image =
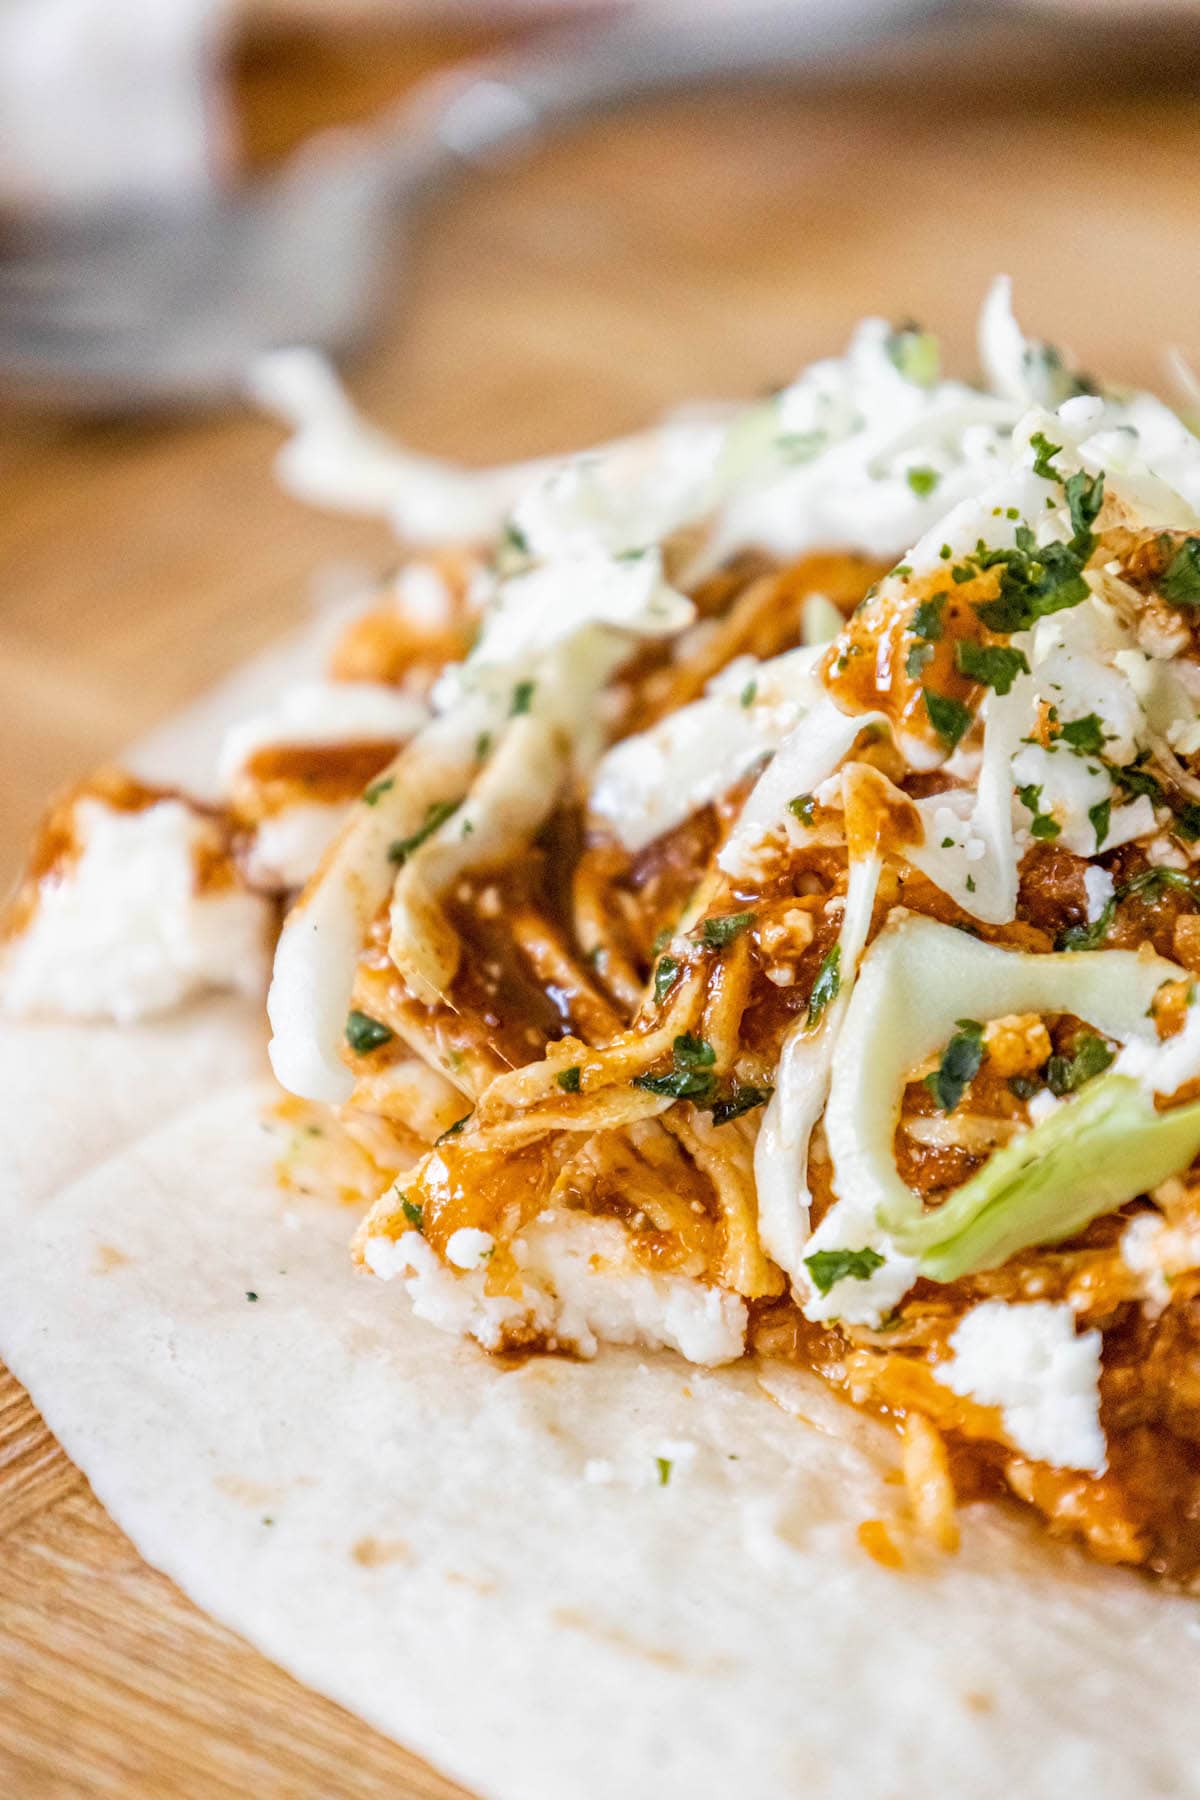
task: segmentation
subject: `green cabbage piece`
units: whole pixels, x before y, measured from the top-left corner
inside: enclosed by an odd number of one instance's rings
[[[881,1207],[879,1218],[903,1253],[919,1257],[919,1273],[939,1283],[998,1266],[1023,1248],[1060,1242],[1188,1165],[1200,1149],[1200,1101],[1160,1113],[1139,1082],[1115,1073],[1096,1078],[1037,1125],[998,1151],[939,1208],[918,1217]]]

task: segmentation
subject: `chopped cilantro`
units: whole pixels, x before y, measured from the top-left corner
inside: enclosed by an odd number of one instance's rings
[[[656,1003],[661,1006],[668,993],[674,984],[679,968],[678,960],[670,956],[662,956],[656,965],[653,981],[653,990]]]
[[[1052,459],[1061,452],[1063,445],[1053,445],[1040,430],[1030,437],[1030,444],[1036,453],[1033,468],[1036,474],[1046,479],[1061,480],[1060,472],[1053,466]]]
[[[475,755],[478,760],[483,760],[489,753],[492,743],[492,735],[486,731],[479,734],[475,744]]]
[[[1118,899],[1137,898],[1150,905],[1160,897],[1165,888],[1172,887],[1196,898],[1196,881],[1189,873],[1164,866],[1153,866],[1132,877],[1118,892]]]
[[[1008,1078],[1006,1085],[1011,1093],[1020,1100],[1027,1101],[1040,1091],[1042,1084],[1038,1077],[1022,1074],[1018,1074]]]
[[[928,642],[934,642],[942,637],[944,626],[943,614],[948,595],[943,591],[939,591],[920,603],[915,610],[912,621],[911,629],[914,635]]]
[[[1095,849],[1098,853],[1109,833],[1111,813],[1111,799],[1106,799],[1097,803],[1088,809],[1088,817],[1094,828],[1096,841]]]
[[[1179,806],[1175,816],[1173,829],[1178,836],[1190,843],[1200,839],[1200,805],[1192,802],[1186,802]]]
[[[1162,595],[1175,606],[1194,607],[1200,604],[1200,537],[1189,536],[1180,543],[1165,571],[1160,583]]]
[[[744,912],[709,918],[704,921],[702,932],[703,944],[712,947],[725,947],[741,934],[751,922],[754,916],[753,910]]]
[[[914,494],[919,497],[926,497],[934,491],[940,480],[939,472],[928,466],[911,467],[906,473],[907,483]]]
[[[941,560],[950,560],[953,554],[952,548],[947,542],[940,547],[939,556]]]
[[[409,1225],[419,1232],[423,1232],[423,1208],[421,1204],[411,1202],[406,1194],[400,1194],[402,1213]]]
[[[501,542],[503,547],[511,550],[521,555],[528,555],[530,547],[524,531],[510,518],[505,521],[502,531]]]
[[[390,1028],[363,1012],[356,1009],[349,1012],[345,1027],[345,1037],[351,1048],[358,1054],[367,1054],[392,1040],[394,1034]]]
[[[525,680],[516,684],[513,690],[510,708],[510,716],[518,716],[527,714],[530,710],[536,687],[536,683],[531,680]]]
[[[1142,766],[1147,758],[1149,752],[1145,752],[1132,763],[1124,766],[1109,763],[1105,765],[1114,781],[1126,796],[1135,797],[1144,795],[1157,805],[1165,804],[1165,799],[1160,782]]]
[[[743,688],[740,695],[740,703],[743,708],[748,708],[754,703],[757,693],[757,680],[751,679]]]
[[[877,1269],[883,1265],[885,1258],[869,1246],[861,1249],[835,1249],[819,1251],[803,1260],[819,1293],[826,1296],[836,1283],[844,1279],[866,1280]]]
[[[1059,936],[1055,947],[1060,950],[1088,951],[1097,948],[1105,940],[1115,918],[1117,899],[1115,895],[1108,900],[1095,920],[1089,923],[1074,925],[1066,928]]]
[[[710,1070],[715,1060],[715,1051],[707,1041],[692,1034],[683,1034],[675,1038],[673,1049],[673,1068],[669,1072],[658,1075],[642,1075],[633,1078],[633,1084],[655,1094],[702,1104],[712,1098],[716,1086]]]
[[[1105,740],[1103,724],[1099,716],[1093,713],[1074,720],[1061,723],[1058,734],[1071,749],[1083,755],[1101,754]]]
[[[929,720],[937,734],[949,748],[954,749],[971,724],[974,715],[962,702],[925,687],[922,691]]]
[[[421,826],[407,838],[393,841],[388,850],[388,860],[395,864],[403,865],[411,854],[417,849],[455,813],[462,804],[461,800],[431,802]]]
[[[442,1133],[434,1142],[438,1145],[461,1133],[472,1115],[469,1112],[456,1121]]]
[[[811,827],[813,823],[815,806],[814,796],[810,794],[804,794],[793,797],[787,804],[788,810],[806,826]]]
[[[747,1084],[734,1086],[730,1093],[717,1099],[710,1110],[714,1126],[721,1126],[766,1103],[771,1097],[774,1090],[769,1086],[762,1087]]]
[[[1091,528],[1103,504],[1105,479],[1103,471],[1093,478],[1089,478],[1082,470],[1070,475],[1065,484],[1065,490],[1073,531],[1070,548],[1084,560],[1091,554],[1095,541]]]
[[[575,1093],[580,1092],[581,1070],[579,1065],[575,1065],[557,1072],[556,1079],[558,1085],[564,1092]]]
[[[1002,697],[1008,694],[1018,674],[1029,673],[1029,665],[1023,651],[1003,646],[989,646],[964,639],[955,644],[956,665],[961,673],[992,688]]]
[[[935,647],[929,643],[919,643],[911,646],[908,651],[905,663],[905,673],[910,680],[919,680],[925,668],[932,660],[935,654]]]
[[[815,1027],[826,1007],[836,996],[840,987],[840,945],[834,944],[826,953],[819,966],[809,997],[806,1023],[810,1029]]]
[[[947,1044],[938,1068],[925,1078],[925,1085],[941,1111],[949,1113],[958,1105],[966,1089],[977,1074],[985,1055],[982,1024],[968,1019],[960,1019],[957,1023],[958,1028]]]
[[[1028,784],[1017,789],[1018,797],[1023,805],[1030,811],[1032,817],[1029,829],[1031,834],[1035,839],[1045,841],[1051,840],[1059,836],[1062,827],[1052,816],[1041,812],[1040,807],[1042,789],[1040,785]]]
[[[658,1473],[658,1485],[664,1487],[668,1485],[670,1481],[673,1465],[672,1460],[658,1455],[655,1459]]]
[[[955,841],[953,837],[948,835],[941,840],[940,848],[945,849],[954,847]]]
[[[248,1290],[244,1292],[247,1302],[257,1302],[259,1296],[257,1292]]]
[[[381,797],[394,786],[394,776],[381,778],[369,784],[364,790],[362,796],[363,803],[369,806],[375,806]]]
[[[1082,574],[1083,558],[1069,545],[1057,541],[1040,547],[1028,527],[1018,527],[1016,548],[1009,550],[988,550],[984,546],[977,556],[980,568],[1001,567],[999,596],[976,606],[978,617],[989,629],[1005,635],[1030,628],[1040,617],[1075,606],[1087,598],[1090,590]]]
[[[1058,1098],[1074,1092],[1084,1083],[1106,1070],[1114,1060],[1114,1054],[1099,1035],[1089,1032],[1080,1034],[1075,1043],[1074,1053],[1070,1056],[1052,1055],[1046,1065],[1046,1084]]]

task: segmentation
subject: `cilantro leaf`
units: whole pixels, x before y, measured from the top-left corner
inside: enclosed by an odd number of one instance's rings
[[[1046,1083],[1054,1095],[1061,1097],[1074,1092],[1087,1081],[1106,1070],[1114,1060],[1114,1054],[1099,1035],[1090,1032],[1080,1034],[1075,1043],[1074,1052],[1071,1056],[1052,1055],[1046,1065]]]
[[[1090,591],[1082,573],[1082,558],[1068,545],[1057,541],[1038,548],[1028,528],[1019,529],[1016,549],[986,551],[976,555],[980,568],[1001,565],[1000,590],[996,599],[976,604],[977,617],[991,630],[1005,635],[1030,628],[1040,617],[1076,606],[1088,597]]]
[[[905,664],[905,673],[910,680],[918,680],[926,666],[932,661],[935,653],[934,645],[927,643],[919,643],[911,646],[907,653]]]
[[[1051,840],[1060,835],[1061,827],[1051,815],[1041,813],[1040,808],[1041,795],[1042,790],[1040,785],[1028,784],[1017,789],[1018,798],[1033,816],[1029,828],[1031,834],[1035,839],[1045,841]]]
[[[657,963],[654,975],[653,990],[656,1003],[661,1006],[667,994],[673,985],[679,969],[678,960],[670,956],[662,956]]]
[[[811,1029],[816,1025],[826,1007],[836,996],[840,987],[840,945],[834,944],[826,953],[821,962],[810,993],[806,1024]]]
[[[926,497],[934,491],[940,480],[940,473],[927,465],[909,468],[906,473],[906,481],[912,492],[918,497]]]
[[[1200,537],[1189,536],[1180,543],[1159,584],[1162,595],[1175,606],[1194,607],[1200,604]]]
[[[810,794],[803,794],[794,797],[786,803],[788,810],[806,826],[811,827],[814,821],[815,801],[814,796]]]
[[[356,1054],[367,1054],[392,1040],[394,1034],[391,1029],[364,1012],[354,1009],[348,1013],[345,1028],[345,1038]]]
[[[1095,541],[1091,528],[1103,504],[1105,479],[1103,470],[1091,479],[1082,470],[1070,475],[1065,484],[1065,490],[1073,531],[1070,548],[1084,560],[1091,554]]]
[[[1108,900],[1095,920],[1089,923],[1070,926],[1060,933],[1055,947],[1060,950],[1089,951],[1097,948],[1104,942],[1115,918],[1117,899],[1115,895]]]
[[[914,612],[911,628],[914,635],[929,642],[934,642],[942,638],[944,627],[944,610],[947,599],[946,592],[938,592],[920,603]]]
[[[922,691],[929,720],[938,736],[953,750],[972,723],[973,714],[962,702],[924,687]]]
[[[510,707],[510,716],[516,717],[526,714],[530,711],[534,694],[536,689],[536,683],[531,680],[523,680],[515,685],[512,695]]]
[[[1060,454],[1063,446],[1052,444],[1040,430],[1031,434],[1030,443],[1035,452],[1035,459],[1033,465],[1034,473],[1046,479],[1061,480],[1059,472],[1053,465],[1051,459]]]
[[[707,1041],[691,1034],[682,1034],[675,1039],[673,1047],[673,1068],[665,1074],[645,1074],[633,1078],[633,1084],[655,1094],[702,1104],[711,1099],[715,1091],[715,1079],[710,1070],[715,1060],[715,1051]]]
[[[819,1293],[826,1296],[838,1281],[849,1278],[865,1281],[886,1260],[880,1253],[869,1247],[858,1249],[835,1249],[819,1251],[803,1260]]]
[[[712,947],[725,947],[741,934],[754,918],[753,910],[739,913],[709,918],[704,921],[702,932],[702,940],[705,945]]]
[[[403,1215],[409,1224],[419,1232],[423,1232],[423,1206],[410,1201],[406,1194],[401,1194],[401,1208]]]
[[[574,1065],[558,1072],[556,1076],[557,1085],[566,1093],[576,1093],[580,1092],[581,1070],[579,1065]]]
[[[1165,799],[1161,783],[1142,766],[1149,753],[1145,751],[1135,762],[1122,766],[1109,762],[1105,765],[1111,777],[1125,795],[1130,797],[1147,796],[1156,805],[1165,804]]]
[[[710,1110],[714,1126],[721,1126],[768,1102],[774,1091],[771,1086],[734,1085],[730,1093],[717,1099]]]
[[[372,782],[365,788],[361,796],[363,803],[369,806],[375,806],[381,797],[394,786],[394,777],[383,777]]]
[[[1059,728],[1059,736],[1073,750],[1081,754],[1101,755],[1105,739],[1103,724],[1099,716],[1093,713],[1075,720],[1064,722]]]
[[[1028,662],[1023,652],[1010,647],[988,646],[966,639],[957,641],[955,648],[956,665],[961,673],[992,688],[1002,697],[1008,694],[1018,674],[1030,672]]]
[[[1111,813],[1111,799],[1106,799],[1097,803],[1088,809],[1088,817],[1094,828],[1096,840],[1095,849],[1098,853],[1109,833]]]
[[[938,1069],[925,1077],[925,1084],[941,1111],[949,1113],[958,1105],[966,1089],[977,1074],[986,1053],[983,1041],[983,1027],[977,1021],[958,1020],[958,1029],[950,1039],[943,1053]]]
[[[443,801],[431,803],[421,826],[407,838],[393,841],[388,850],[388,861],[402,866],[413,852],[417,849],[457,811],[462,804],[461,800]]]

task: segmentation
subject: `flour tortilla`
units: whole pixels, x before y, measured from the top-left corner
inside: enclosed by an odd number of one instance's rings
[[[122,1529],[199,1604],[298,1676],[492,1800],[697,1800],[733,1794],[761,1800],[908,1800],[934,1790],[965,1797],[1086,1793],[1099,1799],[1200,1793],[1193,1724],[1200,1674],[1198,1607],[1055,1545],[1018,1514],[981,1505],[965,1510],[963,1551],[896,1573],[873,1564],[855,1540],[859,1522],[896,1512],[896,1439],[800,1373],[696,1370],[673,1358],[604,1351],[593,1365],[541,1358],[507,1369],[412,1319],[402,1293],[352,1271],[344,1248],[355,1220],[340,1208],[281,1194],[272,1181],[263,1023],[253,1007],[213,1000],[151,1028],[2,1027],[0,1074],[7,1115],[0,1152],[0,1351]],[[186,722],[188,754],[206,755],[222,704]]]

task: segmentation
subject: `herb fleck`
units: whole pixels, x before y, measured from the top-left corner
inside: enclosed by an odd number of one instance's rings
[[[346,1041],[357,1054],[367,1054],[392,1040],[394,1034],[387,1026],[362,1011],[352,1009],[347,1016],[345,1031]]]
[[[370,783],[364,790],[362,796],[363,803],[369,806],[375,806],[381,797],[394,786],[394,777],[382,777]]]
[[[938,1069],[925,1077],[925,1085],[941,1111],[948,1113],[956,1108],[968,1086],[978,1072],[986,1053],[983,1041],[983,1026],[976,1021],[960,1018],[955,1033],[950,1039],[943,1053]]]
[[[936,733],[950,749],[954,749],[972,723],[973,716],[969,708],[954,698],[925,687],[922,691],[928,717]]]
[[[704,921],[702,932],[702,939],[704,944],[711,947],[724,947],[736,939],[746,928],[754,918],[753,910],[739,913],[709,918]]]
[[[407,838],[394,841],[389,847],[388,860],[401,867],[412,854],[458,810],[462,803],[461,799],[452,801],[447,800],[431,803],[421,826]]]
[[[828,1004],[836,997],[840,987],[840,945],[834,944],[826,953],[820,964],[809,997],[806,1023],[809,1029],[815,1027]]]
[[[838,1281],[849,1278],[862,1281],[868,1279],[875,1270],[882,1266],[885,1259],[880,1253],[869,1247],[858,1249],[834,1249],[817,1252],[803,1260],[819,1293],[826,1296]]]

